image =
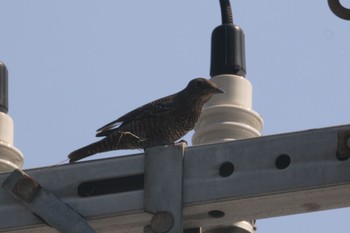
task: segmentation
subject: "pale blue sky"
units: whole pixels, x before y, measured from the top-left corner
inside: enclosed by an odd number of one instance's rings
[[[94,135],[96,129],[146,102],[176,92],[184,87],[190,79],[200,76],[209,78],[210,35],[213,29],[221,23],[219,1],[186,0],[168,1],[160,0],[142,1],[82,0],[78,1],[16,0],[0,0],[0,60],[6,64],[9,70],[10,94],[10,107],[9,112],[15,123],[15,145],[25,154],[25,168],[30,168],[51,165],[64,160],[69,152],[95,140]],[[246,36],[247,77],[252,83],[254,90],[253,106],[255,110],[263,116],[265,123],[263,134],[267,135],[350,123],[349,93],[350,79],[350,21],[339,20],[329,9],[326,0],[306,0],[283,1],[277,0],[255,1],[231,0],[235,23],[242,27]],[[262,220],[258,220],[258,233],[275,233],[346,232],[350,209],[337,210]],[[124,151],[95,156],[91,159],[136,152]],[[350,2],[342,1],[350,7]]]

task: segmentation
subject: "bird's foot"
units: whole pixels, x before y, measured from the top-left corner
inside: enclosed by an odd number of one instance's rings
[[[188,144],[186,140],[182,139],[179,141],[174,143],[175,145],[185,143],[186,146],[188,146]]]

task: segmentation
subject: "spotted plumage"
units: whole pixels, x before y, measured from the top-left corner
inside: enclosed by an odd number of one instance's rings
[[[69,155],[70,162],[74,162],[78,160],[97,153],[120,149],[143,149],[156,146],[171,144],[178,140],[193,128],[199,117],[203,106],[214,94],[223,93],[221,89],[218,88],[216,84],[203,78],[198,78],[190,81],[186,88],[179,92],[174,94],[154,101],[140,107],[128,113],[114,121],[98,129],[96,135],[98,137],[104,137],[103,139],[72,152]]]

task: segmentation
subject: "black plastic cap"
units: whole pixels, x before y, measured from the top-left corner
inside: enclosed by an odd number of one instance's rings
[[[222,74],[233,74],[245,77],[246,73],[245,52],[245,44],[244,42],[245,38],[243,30],[239,27],[233,24],[223,24],[214,29],[212,34],[211,47],[211,62],[210,73],[211,77],[213,77]]]
[[[8,111],[8,74],[6,66],[1,61],[0,64],[0,112],[7,113]]]

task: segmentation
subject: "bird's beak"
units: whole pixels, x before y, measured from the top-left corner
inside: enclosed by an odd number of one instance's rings
[[[214,93],[216,94],[220,94],[225,93],[223,90],[217,87],[214,89]]]

